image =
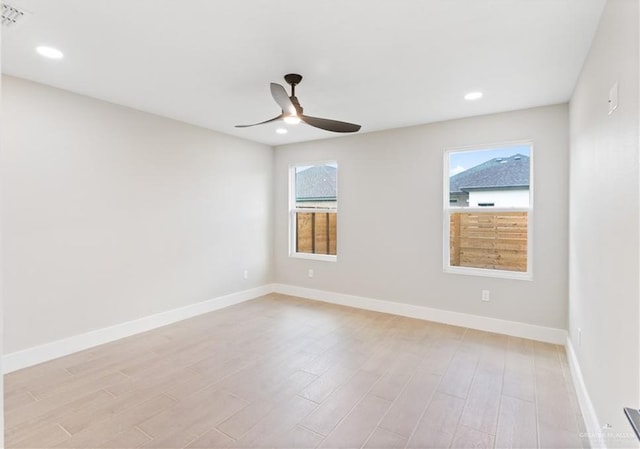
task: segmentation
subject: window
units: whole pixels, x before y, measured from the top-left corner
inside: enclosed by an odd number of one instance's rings
[[[444,268],[446,272],[523,279],[531,279],[531,247],[533,203],[532,164],[532,145],[528,143],[476,149],[454,149],[445,151],[444,222]]]
[[[335,261],[337,252],[337,161],[295,165],[290,167],[290,256],[297,257]]]

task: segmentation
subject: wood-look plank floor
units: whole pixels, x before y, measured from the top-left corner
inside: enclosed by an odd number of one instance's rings
[[[563,347],[413,319],[353,309],[274,294],[13,373],[5,376],[6,448],[322,448],[580,448],[589,444],[579,436],[585,431],[570,377]]]

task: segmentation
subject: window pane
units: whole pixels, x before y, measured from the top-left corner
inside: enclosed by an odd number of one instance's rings
[[[527,272],[528,220],[528,212],[480,213],[473,213],[451,212],[450,217],[450,265],[453,266],[492,269],[521,272]]]
[[[335,209],[337,197],[337,166],[333,164],[321,164],[323,165],[305,166],[299,166],[295,168],[295,199],[296,207],[301,208],[324,208]]]
[[[451,207],[530,207],[530,145],[517,145],[512,147],[454,152],[449,153],[449,203]]]
[[[296,236],[296,252],[307,253],[313,253],[314,247],[313,236],[314,232],[313,227],[313,213],[296,213],[296,225],[297,229]]]
[[[336,235],[337,223],[337,213],[304,213],[300,212],[296,214],[296,252],[314,254],[322,254],[337,255]]]
[[[334,160],[326,163],[296,165],[291,173],[294,177],[292,184],[292,207],[296,209],[291,211],[292,255],[299,253],[336,256],[337,252],[337,164]]]

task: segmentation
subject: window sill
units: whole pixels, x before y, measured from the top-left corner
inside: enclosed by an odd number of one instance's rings
[[[487,269],[464,267],[458,267],[446,266],[443,272],[450,274],[457,274],[487,277],[502,278],[507,279],[532,281],[533,277],[531,272],[518,272],[502,270]]]
[[[295,258],[313,260],[325,261],[330,262],[337,262],[337,256],[335,255],[316,254],[306,253],[291,253],[288,257]]]

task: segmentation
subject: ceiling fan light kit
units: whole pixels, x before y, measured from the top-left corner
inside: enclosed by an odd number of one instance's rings
[[[292,115],[284,116],[283,121],[284,119],[285,123],[295,125],[299,123],[300,123],[301,119],[296,115],[298,114],[294,114]]]
[[[332,132],[347,133],[356,132],[360,130],[361,126],[356,124],[334,120],[314,117],[304,115],[303,110],[295,94],[295,88],[302,81],[302,76],[298,74],[288,74],[284,76],[285,81],[291,86],[291,95],[289,96],[282,85],[275,83],[270,83],[270,88],[272,96],[276,102],[282,109],[282,113],[278,116],[265,121],[249,125],[235,125],[239,128],[243,128],[260,125],[282,119],[288,124],[296,124],[302,121],[307,124],[314,127]]]

